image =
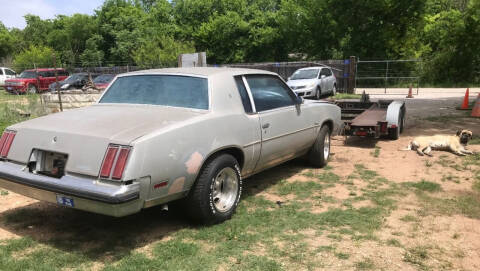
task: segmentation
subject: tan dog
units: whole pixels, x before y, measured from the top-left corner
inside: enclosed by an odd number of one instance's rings
[[[432,156],[431,151],[434,150],[439,150],[450,151],[458,155],[464,156],[468,154],[473,154],[473,152],[466,150],[464,147],[472,137],[472,132],[468,130],[457,131],[457,133],[455,136],[447,135],[443,135],[425,136],[415,137],[410,143],[406,150],[416,150],[418,154],[423,156],[424,154]]]

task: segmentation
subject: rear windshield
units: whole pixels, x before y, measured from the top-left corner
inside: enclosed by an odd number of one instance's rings
[[[133,76],[118,77],[98,103],[117,103],[140,104],[145,104],[158,105],[199,109],[208,109],[208,86],[207,79],[203,78],[185,76],[169,75],[137,75]]]

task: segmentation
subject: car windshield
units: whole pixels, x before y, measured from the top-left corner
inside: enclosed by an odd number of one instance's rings
[[[36,78],[36,72],[34,71],[24,71],[17,77],[22,78]]]
[[[299,70],[294,73],[290,78],[290,80],[294,80],[309,79],[313,79],[317,77],[319,70],[320,69],[308,69],[306,70]]]
[[[114,77],[114,75],[110,74],[103,74],[105,75],[101,75],[97,77],[93,80],[93,83],[102,84],[109,83]]]
[[[166,75],[135,75],[117,78],[98,103],[114,103],[137,104],[145,104],[158,105],[199,109],[208,109],[208,79],[188,76]]]
[[[84,74],[73,74],[71,75],[64,80],[65,83],[69,83],[70,84],[74,83],[78,80],[82,80],[87,76]]]

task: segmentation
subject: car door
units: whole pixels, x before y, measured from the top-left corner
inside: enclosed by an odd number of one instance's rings
[[[328,74],[327,79],[328,77],[328,86],[330,87],[328,87],[330,91],[333,91],[333,87],[335,82],[335,78],[331,69],[330,68],[326,69],[328,70]]]
[[[4,71],[1,67],[0,69],[0,86],[3,86],[6,79],[6,74],[5,76]]]
[[[319,74],[320,85],[322,92],[322,94],[328,92],[329,89],[327,73],[328,73],[326,68],[322,68]]]
[[[15,72],[12,70],[8,69],[4,69],[5,77],[7,79],[15,78],[16,76],[16,72]]]
[[[293,158],[307,149],[313,144],[314,136],[313,126],[302,111],[302,105],[296,104],[296,96],[284,82],[278,76],[270,75],[246,75],[245,78],[255,106],[255,109],[259,116],[261,133],[261,146],[260,157],[254,171],[258,171],[273,166],[282,162]]]

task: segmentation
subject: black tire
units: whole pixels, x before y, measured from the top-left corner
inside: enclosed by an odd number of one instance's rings
[[[28,84],[27,90],[28,94],[33,94],[37,93],[37,89],[35,85],[30,84],[29,86]]]
[[[315,95],[315,100],[320,100],[321,96],[321,89],[318,85]]]
[[[398,127],[394,128],[389,128],[388,131],[389,138],[393,140],[398,140],[400,136],[400,134],[403,132],[404,118],[403,108],[400,112],[399,116],[399,120]]]
[[[400,127],[400,133],[403,133],[404,131],[406,118],[405,120],[406,111],[405,108],[402,108],[401,114]]]
[[[240,168],[236,159],[232,156],[228,154],[220,154],[206,162],[190,192],[184,202],[189,216],[193,222],[203,224],[215,224],[230,219],[235,211],[240,199],[242,188],[242,181],[240,175]],[[236,195],[229,198],[233,200],[232,206],[224,210],[222,210],[217,207],[219,203],[218,198],[214,199],[216,179],[223,170],[233,173],[236,178],[237,179],[230,182],[237,182],[236,191]],[[221,191],[225,188],[222,180]],[[233,186],[227,186],[231,188]]]
[[[312,166],[321,168],[327,165],[330,154],[330,137],[331,133],[330,129],[327,125],[323,125],[321,129],[314,144],[310,150],[308,154],[308,160]],[[326,146],[328,148],[328,152],[325,154],[325,150]],[[326,140],[328,137],[328,147]]]
[[[336,94],[336,85],[335,83],[332,89],[332,96],[335,96]]]

